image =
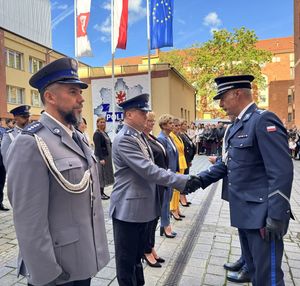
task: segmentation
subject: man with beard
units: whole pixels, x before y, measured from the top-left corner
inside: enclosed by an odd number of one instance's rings
[[[28,125],[30,117],[30,113],[29,111],[31,107],[28,105],[21,105],[11,110],[10,113],[13,114],[15,123],[14,127],[12,129],[8,129],[3,135],[3,137],[1,143],[1,153],[3,160],[4,165],[5,165],[7,152],[9,148],[9,147],[18,134],[22,131],[25,126]]]
[[[79,64],[72,58],[62,58],[51,63],[44,67],[31,77],[29,82],[31,86],[38,89],[45,109],[39,121],[27,126],[12,144],[7,155],[7,174],[8,196],[13,208],[14,223],[20,250],[17,272],[27,277],[28,285],[51,285],[85,286],[90,285],[91,279],[96,273],[106,265],[109,260],[109,256],[100,191],[97,167],[97,161],[84,136],[72,126],[80,120],[84,100],[81,90],[88,88],[87,84],[79,80],[77,72]]]

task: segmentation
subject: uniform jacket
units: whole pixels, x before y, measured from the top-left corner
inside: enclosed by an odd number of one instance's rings
[[[43,285],[55,279],[63,270],[71,276],[68,280],[58,280],[57,285],[70,281],[86,279],[94,275],[108,263],[109,257],[100,190],[96,160],[84,137],[80,132],[76,131],[82,146],[82,150],[74,141],[56,122],[44,113],[40,120],[42,127],[35,123],[26,128],[13,142],[8,152],[7,169],[8,196],[13,208],[14,223],[20,250],[20,256],[18,264],[18,271],[27,276],[29,283],[36,285]],[[27,133],[35,133],[45,141],[53,157],[56,167],[69,182],[78,183],[82,178],[85,171],[90,167],[92,178],[91,186],[84,192],[80,194],[69,193],[61,187],[49,171],[39,151],[34,137]],[[94,193],[91,198],[91,189]]]
[[[115,138],[112,147],[112,155],[115,168],[115,181],[110,202],[110,216],[122,221],[133,222],[149,222],[158,216],[160,212],[160,208],[159,204],[156,200],[156,185],[175,187],[183,191],[189,176],[176,174],[168,170],[168,171],[155,165],[150,156],[145,142],[137,131],[126,124],[122,128]]]
[[[20,133],[21,133],[22,129],[16,126],[12,129],[8,129],[3,135],[1,143],[1,152],[2,158],[4,165],[6,164],[6,160],[7,152],[9,148],[10,145],[16,136]]]
[[[185,133],[180,133],[180,135],[179,135],[182,140],[184,144],[184,152],[186,160],[186,161],[188,164],[192,162],[195,154],[196,152],[196,147],[193,142],[191,138]]]
[[[178,153],[175,143],[172,141],[175,148],[175,150],[172,146],[170,142],[171,138],[161,131],[158,136],[157,138],[160,142],[165,148],[167,152],[168,156],[168,167],[171,171],[175,172],[179,171]]]
[[[256,105],[254,104],[248,108],[243,117],[239,122],[232,125],[225,138],[226,150],[228,151],[227,162],[227,166],[222,163],[216,164],[212,166],[206,171],[199,174],[203,179],[204,187],[213,182],[228,175],[228,199],[230,203],[231,224],[236,227],[246,229],[257,229],[265,226],[266,217],[284,221],[289,220],[291,213],[289,200],[292,186],[293,176],[293,165],[288,151],[287,134],[286,130],[281,122],[276,115],[268,111],[258,110]]]

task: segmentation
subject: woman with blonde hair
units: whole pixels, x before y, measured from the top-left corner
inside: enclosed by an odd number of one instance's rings
[[[178,153],[175,145],[173,141],[170,136],[170,134],[173,129],[173,116],[166,114],[160,115],[159,122],[158,121],[161,131],[157,138],[164,147],[166,151],[168,160],[168,169],[175,173],[179,170],[178,165]],[[173,192],[173,188],[167,188],[164,193],[161,212],[161,220],[160,235],[162,236],[164,235],[168,238],[176,238],[176,232],[173,232],[171,227],[170,220],[170,202],[172,198]]]
[[[97,129],[93,136],[93,140],[95,148],[95,155],[97,158],[99,163],[98,167],[99,173],[101,196],[102,199],[105,200],[109,199],[110,197],[104,193],[104,187],[114,183],[113,167],[112,164],[111,147],[112,143],[107,133],[105,132],[106,128],[106,119],[103,117],[99,117],[97,120]]]
[[[157,217],[153,220],[147,223],[146,236],[146,240],[144,258],[150,267],[161,267],[161,263],[165,262],[165,260],[157,255],[154,247],[155,245],[155,232],[158,221],[161,214],[162,204],[165,191],[167,191],[168,188],[164,186],[156,185],[156,197],[155,206]],[[147,119],[143,133],[153,154],[154,162],[157,166],[161,168],[168,169],[168,164],[167,153],[163,145],[159,142],[157,138],[151,134],[155,123],[155,116],[154,112],[148,112]]]
[[[184,174],[185,169],[187,169],[187,164],[184,151],[184,144],[182,140],[179,136],[181,127],[180,120],[179,118],[174,118],[173,123],[173,130],[170,134],[170,136],[173,140],[177,149],[178,153],[178,158],[179,172],[177,173]],[[170,209],[171,213],[175,220],[182,220],[185,216],[180,213],[179,205],[180,199],[180,193],[178,190],[174,189],[172,199],[170,203]]]

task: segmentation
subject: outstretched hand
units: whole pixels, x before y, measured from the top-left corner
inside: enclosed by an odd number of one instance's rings
[[[285,222],[273,219],[269,217],[266,220],[265,235],[265,239],[266,241],[277,240],[275,239],[281,240],[285,234],[287,227]]]
[[[185,188],[183,192],[184,194],[188,194],[194,192],[198,189],[202,187],[203,184],[201,178],[196,176],[190,176],[190,177],[186,184]]]

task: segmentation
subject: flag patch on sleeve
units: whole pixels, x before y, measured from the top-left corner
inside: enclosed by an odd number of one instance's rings
[[[275,132],[277,130],[276,126],[272,125],[274,126],[267,126],[267,132]]]

